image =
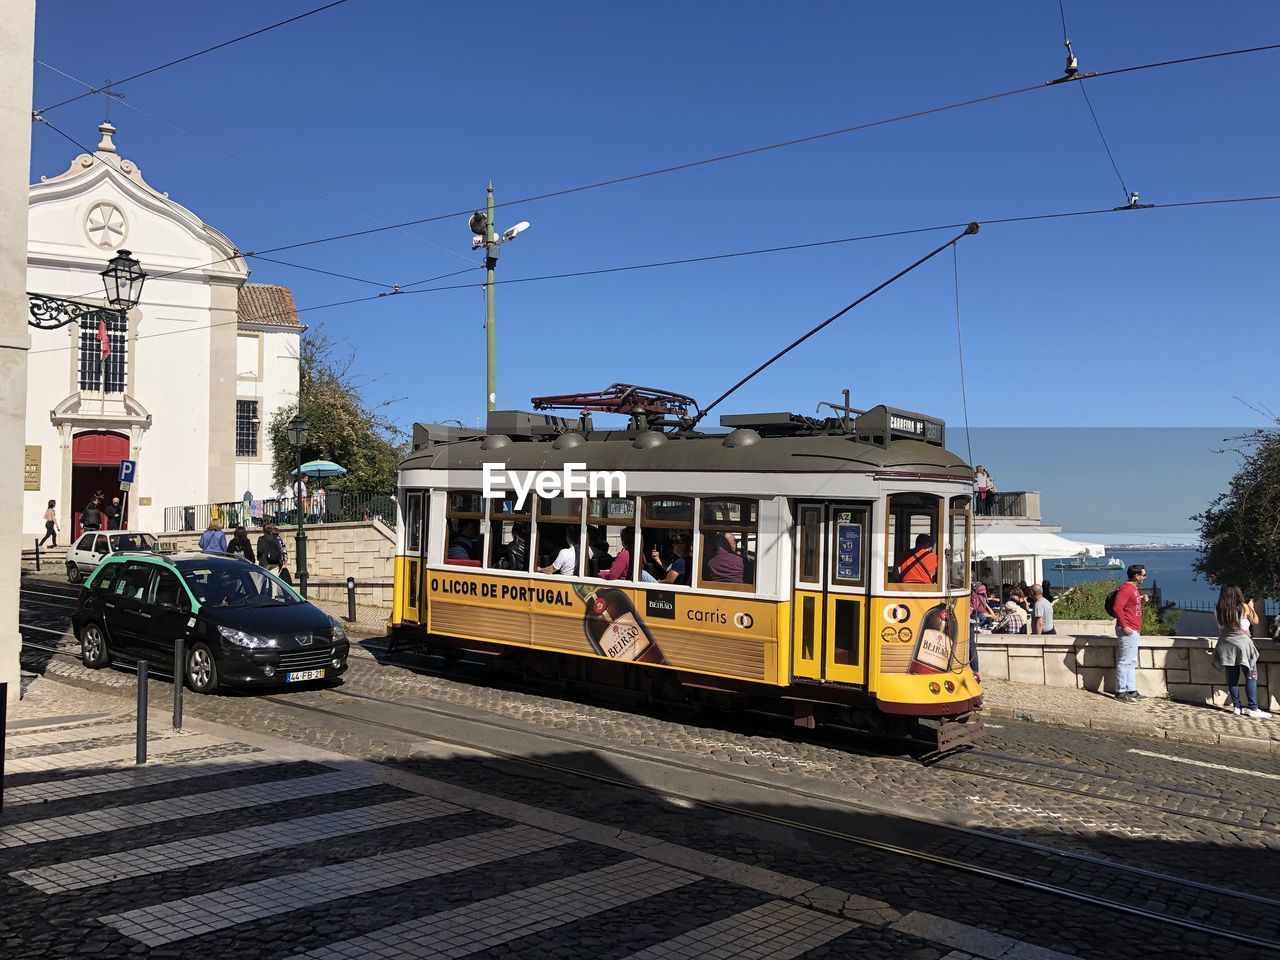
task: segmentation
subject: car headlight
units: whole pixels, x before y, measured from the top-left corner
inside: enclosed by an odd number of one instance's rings
[[[218,630],[223,638],[238,646],[248,649],[274,648],[277,644],[274,638],[257,636],[237,629],[219,625]]]
[[[337,618],[330,616],[329,618],[332,629],[332,639],[335,641],[344,641],[348,639],[345,629]]]

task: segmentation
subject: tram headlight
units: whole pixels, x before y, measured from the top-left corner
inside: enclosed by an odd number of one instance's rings
[[[930,692],[935,695],[939,694],[941,691],[941,686],[935,681],[931,681],[928,685]]]
[[[944,683],[944,689],[949,693],[954,693],[956,688],[954,682],[950,680],[946,680]]]

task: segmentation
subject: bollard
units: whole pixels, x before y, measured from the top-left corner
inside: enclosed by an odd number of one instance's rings
[[[40,540],[36,538],[35,545],[35,572],[38,573],[41,571],[40,548]]]
[[[356,619],[356,583],[354,577],[348,577],[346,581],[347,593],[348,613],[346,619],[351,623],[355,623]]]
[[[147,660],[140,660],[137,664],[137,678],[138,682],[137,701],[136,763],[141,765],[146,763],[147,745],[147,714],[148,692],[148,669],[149,665]]]
[[[185,684],[184,668],[185,654],[185,638],[179,637],[176,642],[173,666],[174,689],[173,700],[173,714],[172,725],[174,730],[180,731],[182,727],[183,693]]]
[[[5,742],[7,726],[7,692],[8,686],[7,682],[0,682],[0,810],[3,810],[4,778],[4,769],[6,744]]]

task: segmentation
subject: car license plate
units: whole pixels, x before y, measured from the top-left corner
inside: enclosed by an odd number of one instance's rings
[[[286,683],[322,679],[325,677],[326,670],[322,669],[315,669],[313,670],[298,671],[287,673],[285,679]]]

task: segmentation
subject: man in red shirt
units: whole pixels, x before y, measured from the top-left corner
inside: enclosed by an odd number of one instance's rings
[[[935,584],[937,580],[938,559],[934,549],[934,541],[930,535],[922,533],[916,537],[915,550],[897,565],[901,583]]]
[[[1139,589],[1146,576],[1145,566],[1135,563],[1127,568],[1128,581],[1119,588],[1114,603],[1118,644],[1116,664],[1116,699],[1125,703],[1135,703],[1142,698],[1136,690],[1136,674],[1142,617],[1142,604],[1145,600]]]

